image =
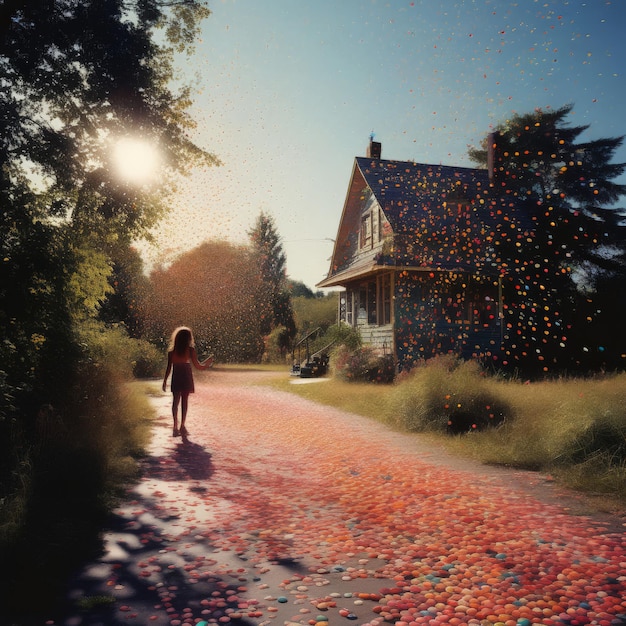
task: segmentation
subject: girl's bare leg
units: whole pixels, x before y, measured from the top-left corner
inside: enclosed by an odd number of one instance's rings
[[[184,392],[181,396],[181,432],[186,432],[185,422],[187,413],[188,405],[188,394]]]
[[[178,435],[178,408],[181,398],[182,393],[174,393],[173,396],[172,410],[173,424],[173,435],[176,436]]]

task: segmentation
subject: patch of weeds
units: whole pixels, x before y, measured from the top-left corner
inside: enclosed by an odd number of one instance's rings
[[[112,607],[116,603],[116,599],[112,596],[108,595],[98,595],[94,596],[85,596],[79,599],[76,604],[79,609],[84,612],[89,612],[97,609],[108,608]]]

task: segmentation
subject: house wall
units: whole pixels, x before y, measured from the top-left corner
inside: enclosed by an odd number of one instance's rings
[[[465,358],[481,358],[499,353],[501,349],[501,322],[498,304],[500,300],[498,279],[448,272],[407,272],[399,272],[395,282],[394,317],[397,362],[399,369],[409,369],[418,361],[442,354],[456,354]]]
[[[357,326],[364,344],[373,347],[377,354],[383,356],[393,354],[394,349],[393,336],[393,325],[389,324],[384,326],[378,326],[358,323]]]
[[[345,293],[341,295],[340,319],[358,329],[364,344],[371,346],[381,355],[394,354],[399,369],[409,369],[417,362],[443,354],[455,354],[464,358],[482,359],[499,355],[502,349],[502,332],[499,306],[500,290],[497,278],[476,276],[464,273],[405,270],[394,273],[392,281],[393,299],[390,323],[379,324],[381,313],[381,277],[365,279],[347,285]]]
[[[335,253],[333,261],[335,265],[334,270],[338,272],[365,261],[372,261],[376,255],[381,253],[386,243],[391,236],[391,228],[379,204],[368,188],[362,190],[358,200],[358,209],[350,213],[346,218],[350,223],[346,225],[346,231],[339,250]]]

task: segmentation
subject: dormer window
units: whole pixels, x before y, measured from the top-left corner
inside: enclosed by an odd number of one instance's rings
[[[371,211],[361,216],[360,243],[360,249],[368,249],[372,248],[373,244],[373,226],[372,213]]]
[[[362,213],[359,238],[359,246],[361,250],[371,249],[381,243],[385,235],[390,233],[389,225],[378,205],[374,203],[370,203],[366,210]]]

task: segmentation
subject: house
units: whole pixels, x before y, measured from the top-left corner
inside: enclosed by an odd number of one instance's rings
[[[359,329],[363,342],[375,347],[379,354],[393,354],[399,369],[410,368],[415,361],[439,354],[454,353],[466,358],[497,359],[503,344],[502,284],[503,268],[498,253],[498,243],[505,238],[510,241],[512,230],[521,233],[524,227],[513,220],[505,204],[508,200],[494,191],[494,153],[490,151],[490,164],[487,170],[381,159],[381,143],[371,140],[365,157],[355,159],[327,277],[316,285],[321,288],[342,287],[338,314],[341,321]]]

